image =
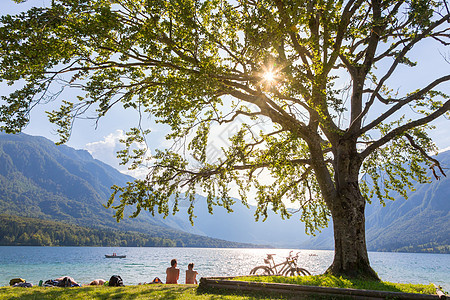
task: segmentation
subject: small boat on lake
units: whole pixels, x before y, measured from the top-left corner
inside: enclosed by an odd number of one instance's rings
[[[126,255],[118,255],[115,253],[111,254],[113,255],[105,255],[105,258],[126,258]]]

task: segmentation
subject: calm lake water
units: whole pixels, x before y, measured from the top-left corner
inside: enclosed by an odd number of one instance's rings
[[[288,254],[291,249],[216,249],[194,248],[147,248],[93,247],[14,247],[0,246],[0,286],[8,285],[11,278],[20,277],[36,285],[41,280],[53,279],[65,275],[73,277],[78,283],[84,284],[98,278],[109,279],[110,275],[118,274],[123,278],[125,286],[152,281],[154,277],[159,277],[165,282],[165,269],[169,266],[171,258],[177,258],[178,266],[181,270],[179,283],[184,283],[187,264],[193,262],[200,277],[215,276],[246,275],[254,266],[264,264],[263,260],[267,253],[274,253],[276,262],[281,262]],[[384,252],[369,252],[370,263],[382,280],[393,282],[406,282],[427,284],[431,282],[442,286],[445,291],[450,291],[450,254],[388,253]],[[299,265],[307,269],[313,274],[323,273],[333,260],[333,251],[313,250],[302,250],[292,249],[300,252]],[[115,253],[126,255],[125,259],[107,259],[103,255]]]

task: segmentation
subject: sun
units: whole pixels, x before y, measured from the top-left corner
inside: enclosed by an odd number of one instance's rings
[[[279,69],[273,67],[275,66],[262,66],[261,73],[259,74],[261,79],[261,83],[267,87],[275,86],[280,79],[280,78],[278,73]]]
[[[267,70],[267,71],[263,73],[263,77],[266,82],[270,83],[274,81],[275,81],[275,73],[271,70]]]

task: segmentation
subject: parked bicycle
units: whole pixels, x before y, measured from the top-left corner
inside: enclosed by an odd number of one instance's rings
[[[267,254],[267,258],[263,260],[269,266],[265,265],[257,266],[250,271],[250,275],[268,275],[291,276],[303,276],[312,275],[309,271],[303,268],[297,266],[297,262],[299,254],[299,251],[294,257],[292,254],[293,251],[290,251],[289,255],[284,262],[277,264],[276,265],[273,256],[276,254]]]

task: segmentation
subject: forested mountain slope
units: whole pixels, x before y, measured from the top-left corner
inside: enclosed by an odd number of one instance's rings
[[[114,183],[121,184],[133,179],[120,173],[107,165],[93,159],[87,151],[77,150],[64,146],[57,146],[45,138],[28,136],[24,134],[14,135],[0,134],[0,208],[3,213],[47,219],[70,221],[79,224],[100,226],[112,224],[111,211],[107,211],[102,205],[106,202],[110,188]]]
[[[149,214],[144,212],[136,219],[126,218],[118,224],[112,216],[114,212],[103,207],[110,195],[111,191],[110,187],[115,184],[122,185],[134,178],[123,174],[108,165],[94,159],[87,151],[74,149],[63,145],[58,147],[52,142],[44,138],[23,134],[11,135],[0,133],[0,210],[3,214],[57,221],[102,229],[116,229],[141,232],[153,237],[167,238],[176,241],[181,245],[186,245],[203,247],[208,246],[232,247],[243,246],[236,243],[227,243],[216,239],[212,240],[204,236],[194,235],[171,228],[159,217],[154,218]]]
[[[415,191],[410,192],[407,200],[397,196],[395,201],[386,202],[386,207],[384,207],[374,200],[375,203],[367,206],[366,220],[367,232],[367,241],[370,249],[384,251],[444,252],[450,254],[450,151],[446,151],[436,156],[445,169],[447,177],[442,176],[437,181],[433,176],[430,184],[415,184]]]
[[[137,247],[148,246],[165,247],[176,246],[176,241],[167,238],[151,237],[143,233],[108,229],[97,229],[91,228],[59,222],[11,215],[4,215],[0,214],[0,246],[9,246],[13,245],[22,246],[100,246],[108,247],[115,246],[132,246]]]

